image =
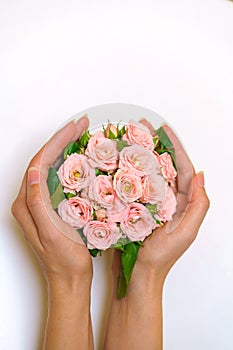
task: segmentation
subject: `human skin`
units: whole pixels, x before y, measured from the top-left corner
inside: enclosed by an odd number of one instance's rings
[[[204,186],[204,172],[196,173],[191,162],[177,138],[170,128],[165,125],[164,128],[175,148],[177,166],[178,170],[178,199],[177,212],[171,226],[166,225],[156,230],[154,234],[147,238],[139,250],[138,256],[133,271],[126,296],[121,299],[117,299],[117,285],[120,268],[120,252],[116,251],[114,255],[112,268],[113,284],[113,290],[109,316],[106,333],[104,350],[111,350],[125,349],[134,350],[161,350],[163,346],[162,317],[162,300],[163,288],[166,277],[172,267],[179,258],[188,248],[196,238],[200,226],[206,214],[209,207],[209,200],[206,194]],[[153,134],[153,127],[144,119],[142,123],[148,127]]]
[[[45,156],[45,151],[49,155],[51,164],[55,161],[59,154],[69,142],[77,139],[88,126],[88,119],[85,116],[76,122],[73,121],[57,132],[35,156],[31,161],[26,172],[18,195],[12,206],[12,212],[22,228],[26,239],[37,257],[47,282],[49,307],[44,340],[44,350],[71,350],[75,349],[86,350],[93,349],[93,342],[92,327],[90,313],[90,294],[92,278],[93,274],[91,258],[87,248],[82,242],[78,243],[66,237],[57,227],[52,221],[45,206],[46,201],[49,202],[49,196],[48,191],[43,192],[48,198],[42,198],[42,192],[46,188],[46,182],[48,171],[49,163]]]

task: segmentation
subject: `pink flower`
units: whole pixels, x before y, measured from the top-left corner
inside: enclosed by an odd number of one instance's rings
[[[141,177],[137,175],[136,175],[134,171],[118,169],[114,177],[114,188],[118,197],[122,202],[126,203],[130,203],[135,201],[141,197],[142,195],[142,188]]]
[[[165,180],[161,175],[155,174],[154,175],[146,176],[142,179],[142,183],[143,191],[142,197],[140,199],[141,202],[146,203],[156,204],[160,201],[164,201],[165,199],[167,188],[167,184]]]
[[[99,208],[101,209],[98,209],[95,211],[97,218],[98,221],[104,221],[106,218],[106,210],[103,208]]]
[[[116,142],[107,138],[105,138],[103,133],[101,132],[97,132],[90,138],[87,147],[85,154],[89,157],[89,164],[93,167],[99,168],[100,170],[110,172],[114,171],[117,168],[118,164],[118,160],[119,154],[117,150],[116,143]]]
[[[127,141],[129,145],[137,144],[142,146],[143,147],[152,151],[154,150],[154,145],[153,138],[148,128],[140,123],[134,122],[130,122],[130,123],[126,128],[126,134],[124,134],[123,139],[123,140]]]
[[[112,134],[116,139],[117,135],[117,127],[114,125],[110,123],[109,122],[105,130],[105,136],[108,138],[110,138],[110,134]]]
[[[105,250],[111,246],[111,245],[116,243],[120,237],[121,236],[120,231],[116,224],[110,224],[105,222],[97,221],[90,221],[84,228],[83,233],[87,238],[87,245],[88,249],[94,249],[96,248],[101,250]]]
[[[156,226],[156,222],[155,221],[152,217],[148,209],[143,205],[139,203],[131,203],[127,208],[126,213],[121,222],[120,226],[122,230],[128,237],[131,241],[143,241],[147,236],[151,234],[153,230]]]
[[[81,198],[77,196],[78,197],[73,197],[67,200],[66,199],[61,202],[58,207],[58,213],[61,218],[67,223],[74,227],[79,229],[83,227],[87,222],[91,220],[92,216],[92,208],[89,201],[85,199]]]
[[[160,172],[159,165],[159,164],[156,157],[154,153],[146,149],[139,145],[134,144],[136,145],[129,146],[124,148],[123,149],[120,153],[119,167],[123,170],[129,170],[134,171],[136,175],[143,176],[153,174]]]
[[[93,181],[91,183],[89,189],[89,197],[94,201],[95,201],[105,208],[112,206],[115,199],[115,192],[113,188],[112,176],[102,175],[98,175],[100,176],[95,177]]]
[[[126,212],[126,208],[127,208],[125,204],[117,197],[116,197],[112,207],[108,208],[107,209],[107,217],[108,222],[121,222],[122,219]]]
[[[172,219],[173,214],[175,213],[176,209],[177,202],[176,197],[171,187],[169,186],[168,185],[165,201],[160,203],[157,208],[158,210],[158,219],[161,221],[171,221]]]
[[[69,192],[74,193],[74,191],[79,191],[83,188],[89,185],[90,182],[94,175],[94,170],[90,167],[86,156],[80,154],[74,153],[69,155],[65,161],[60,167],[57,173],[62,186],[64,187],[64,192]]]
[[[174,181],[177,175],[177,173],[173,165],[172,159],[169,153],[166,152],[160,155],[157,154],[157,158],[161,168],[161,172],[165,179],[166,179],[173,184],[174,184]]]

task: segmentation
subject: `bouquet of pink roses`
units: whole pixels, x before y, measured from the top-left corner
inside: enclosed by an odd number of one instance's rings
[[[176,170],[174,149],[172,144],[162,127],[155,131],[155,136],[152,136],[148,129],[140,123],[132,122],[125,124],[109,123],[96,132],[86,131],[80,139],[69,144],[64,150],[62,163],[57,167],[50,167],[47,181],[52,205],[62,220],[74,227],[83,240],[93,257],[109,248],[121,249],[121,271],[118,282],[118,298],[126,296],[127,289],[139,249],[143,244],[144,239],[154,232],[156,228],[171,220],[176,208],[176,200],[175,191],[177,174]]]

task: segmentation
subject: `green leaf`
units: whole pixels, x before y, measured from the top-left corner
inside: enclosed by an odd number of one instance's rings
[[[72,142],[69,144],[67,146],[64,150],[64,154],[63,156],[65,161],[67,158],[67,156],[73,153],[75,153],[80,150],[80,148],[77,141],[73,141],[75,142]]]
[[[78,141],[78,144],[82,147],[86,148],[86,147],[91,136],[88,130],[84,132]]]
[[[77,194],[75,193],[76,194],[70,193],[65,193],[65,197],[68,199],[75,197]]]
[[[98,254],[99,252],[101,255],[101,250],[97,249],[89,249],[89,251],[91,255],[91,256],[96,257]]]
[[[146,207],[149,211],[152,216],[153,218],[154,216],[157,212],[157,206],[156,204],[152,204],[149,203],[145,204]]]
[[[108,136],[109,139],[116,139],[117,137],[118,136],[114,134],[111,130],[110,128],[108,131],[109,135]]]
[[[51,196],[51,202],[53,209],[57,209],[57,208],[61,201],[62,202],[65,198],[65,194],[64,196],[63,188],[60,183],[59,183],[55,191]]]
[[[124,247],[128,244],[129,244],[130,240],[129,242],[128,238],[124,238],[122,237],[118,239],[117,244],[116,242],[113,246],[112,244],[112,248],[118,249],[119,250],[124,251]]]
[[[97,215],[95,210],[93,210],[93,219],[96,220],[97,220]]]
[[[117,296],[118,299],[120,299],[126,296],[127,290],[127,286],[128,288],[122,269],[118,278]]]
[[[167,134],[163,128],[164,127],[161,127],[155,131],[156,133],[159,137],[161,146],[163,146],[159,149],[156,149],[156,151],[160,154],[167,152],[171,155],[173,163],[176,169],[177,169],[176,164],[175,154],[175,150],[172,143]]]
[[[157,136],[156,135],[153,139],[154,147],[155,149],[159,141],[159,137]]]
[[[129,146],[127,142],[123,140],[119,140],[115,141],[117,142],[117,149],[119,152],[124,148]]]
[[[173,148],[173,145],[171,141],[163,128],[164,127],[160,127],[160,128],[156,130],[156,134],[159,136],[160,140],[160,141],[163,145],[165,148],[170,149],[168,148]]]
[[[99,169],[100,168],[95,168],[95,174],[96,176],[103,175],[108,175],[108,173]]]
[[[118,280],[118,284],[117,297],[120,298],[124,297],[126,295],[127,291],[128,284],[129,284],[132,273],[137,257],[139,249],[141,245],[137,242],[132,242],[124,246],[124,251],[122,251],[121,256],[121,271]]]
[[[117,138],[121,139],[126,132],[126,126],[123,126],[120,130],[119,125],[117,125]]]
[[[57,172],[55,168],[50,167],[48,172],[47,183],[50,195],[51,196],[55,191],[57,187],[60,182],[58,177]]]

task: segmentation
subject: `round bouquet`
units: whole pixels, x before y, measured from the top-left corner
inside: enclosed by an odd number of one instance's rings
[[[156,233],[156,229],[171,220],[176,208],[176,165],[173,145],[162,127],[156,130],[152,135],[146,126],[132,120],[128,123],[113,123],[109,121],[107,123],[84,132],[80,138],[67,145],[63,152],[62,157],[54,166],[50,167],[47,180],[52,206],[63,221],[73,227],[86,245],[92,256],[96,256],[108,248],[113,248],[121,250],[121,271],[118,282],[118,297],[125,296],[139,248],[143,245],[144,239],[150,235]]]

